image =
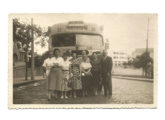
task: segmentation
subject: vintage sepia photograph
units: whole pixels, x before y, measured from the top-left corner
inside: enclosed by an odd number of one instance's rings
[[[9,85],[8,96],[9,108],[157,108],[157,52],[158,30],[158,14],[127,14],[89,13],[60,13],[36,14],[32,14],[9,14],[9,57],[8,61],[9,67],[9,72],[8,81]]]

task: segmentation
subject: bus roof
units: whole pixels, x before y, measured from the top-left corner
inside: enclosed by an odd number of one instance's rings
[[[101,34],[102,32],[102,26],[99,26],[95,24],[91,23],[86,23],[82,21],[70,21],[66,23],[61,23],[53,25],[50,30],[51,32],[50,31],[50,36],[57,34],[72,33],[81,33],[96,34]]]

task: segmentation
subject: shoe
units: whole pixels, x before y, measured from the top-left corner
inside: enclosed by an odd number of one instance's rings
[[[66,99],[69,99],[67,98],[69,97],[65,96]]]
[[[48,96],[48,100],[51,100],[53,98],[50,96]]]
[[[51,100],[51,94],[48,94],[48,100]]]
[[[63,97],[65,96],[61,96],[61,99],[65,98]]]
[[[75,96],[74,94],[74,98],[77,98],[76,94]]]

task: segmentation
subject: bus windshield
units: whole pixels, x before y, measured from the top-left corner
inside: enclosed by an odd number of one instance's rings
[[[87,35],[79,34],[77,35],[76,36],[76,45],[83,48],[83,47],[87,49],[100,49],[103,45],[102,37],[98,35]]]
[[[100,35],[82,34],[57,34],[59,35],[54,35],[52,39],[52,46],[54,47],[58,47],[73,46],[77,46],[81,48],[81,47],[83,48],[84,47],[88,49],[100,49],[103,45],[102,37]]]
[[[54,47],[58,47],[71,46],[75,46],[76,44],[76,38],[74,34],[61,34],[53,36],[52,41],[52,46]]]

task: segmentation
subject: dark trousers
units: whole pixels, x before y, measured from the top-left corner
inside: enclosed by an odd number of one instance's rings
[[[111,75],[108,76],[106,75],[103,76],[103,81],[102,82],[104,83],[102,83],[104,87],[104,95],[107,96],[107,92],[109,92],[109,95],[112,95],[112,84]]]
[[[92,83],[91,84],[92,88],[94,88],[98,90],[98,88],[101,76],[100,78],[100,72],[96,71],[92,71]]]

